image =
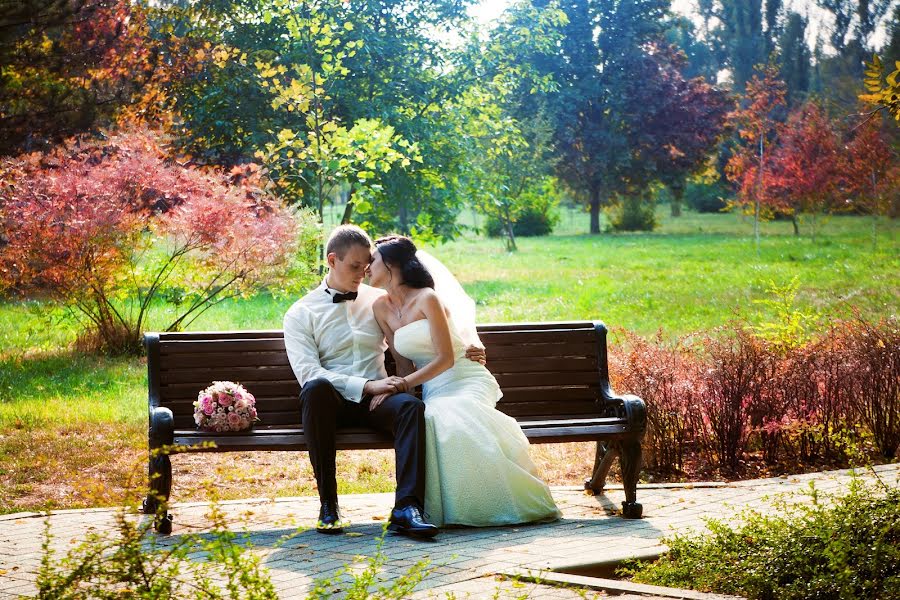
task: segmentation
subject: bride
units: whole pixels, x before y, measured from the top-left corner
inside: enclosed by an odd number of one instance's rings
[[[437,260],[416,248],[410,239],[400,236],[389,236],[376,241],[370,271],[370,284],[388,291],[373,304],[374,314],[384,333],[397,366],[397,375],[403,376],[408,390],[423,384],[423,399],[426,405],[426,476],[425,511],[430,521],[439,526],[452,524],[474,526],[506,525],[559,518],[560,514],[545,483],[540,479],[528,453],[529,443],[515,420],[494,408],[502,394],[496,380],[482,364],[464,358],[466,345],[477,340],[474,317],[474,304],[448,270]],[[388,395],[373,397],[370,407],[378,406]]]

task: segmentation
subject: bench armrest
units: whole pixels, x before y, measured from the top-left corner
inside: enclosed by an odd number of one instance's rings
[[[155,407],[150,410],[149,419],[149,443],[150,449],[173,445],[174,441],[174,417],[172,412],[169,408],[163,407]]]

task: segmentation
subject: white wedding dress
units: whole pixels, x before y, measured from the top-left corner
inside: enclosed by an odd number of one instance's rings
[[[451,334],[456,359],[453,367],[423,385],[423,397],[426,407],[426,477],[425,512],[431,523],[440,526],[451,524],[474,526],[504,525],[556,519],[560,516],[547,485],[538,477],[537,470],[528,453],[529,442],[515,420],[494,408],[502,394],[496,380],[483,365],[465,358],[465,347],[451,320]],[[397,352],[413,361],[418,369],[435,358],[429,323],[424,319],[407,324],[394,332],[394,344]]]

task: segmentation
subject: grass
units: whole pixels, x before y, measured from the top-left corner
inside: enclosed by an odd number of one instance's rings
[[[769,307],[755,302],[766,298],[770,281],[782,285],[796,278],[799,284],[798,308],[830,318],[850,316],[855,309],[872,318],[897,312],[900,257],[897,222],[881,222],[877,250],[872,251],[870,219],[855,217],[832,217],[814,242],[807,236],[793,237],[790,222],[764,223],[760,257],[756,257],[750,220],[731,214],[706,215],[687,213],[676,220],[660,209],[660,228],[652,233],[587,236],[587,214],[566,209],[553,237],[518,239],[519,252],[506,253],[502,242],[470,235],[430,250],[451,268],[478,303],[480,322],[581,319],[601,319],[611,326],[650,335],[661,329],[666,337],[719,326],[739,313],[756,323],[776,318]],[[38,301],[20,302],[0,301],[0,512],[113,503],[136,468],[143,469],[146,439],[146,379],[144,359],[95,357],[73,351],[77,326],[61,309]],[[315,493],[307,458],[294,452],[175,456],[175,499],[202,499],[202,492],[191,483],[213,476],[223,498]],[[263,294],[252,299],[226,302],[204,313],[191,329],[277,329],[293,299]],[[389,451],[341,453],[342,493],[393,490],[393,454]],[[532,453],[550,483],[578,485],[590,470],[594,452],[590,444],[533,446]],[[466,213],[460,220],[471,225],[476,218]]]

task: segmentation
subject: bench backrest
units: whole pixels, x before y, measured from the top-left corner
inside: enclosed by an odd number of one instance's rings
[[[489,367],[505,393],[497,408],[521,421],[537,421],[565,416],[574,417],[601,416],[607,414],[608,378],[606,350],[606,328],[599,322],[580,321],[576,322],[480,325],[478,331],[487,351]],[[281,330],[228,332],[149,333],[145,337],[148,354],[150,407],[165,406],[173,411],[176,429],[194,429],[192,404],[200,391],[216,380],[240,381],[256,398],[261,427],[299,425],[299,385],[288,362]]]

